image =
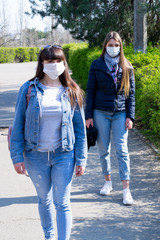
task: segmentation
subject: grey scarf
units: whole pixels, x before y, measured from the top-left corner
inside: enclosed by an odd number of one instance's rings
[[[115,85],[117,86],[117,75],[119,67],[118,65],[120,61],[120,59],[119,55],[113,58],[108,55],[108,53],[105,53],[104,58],[106,64],[108,67],[108,64],[111,65],[110,71],[112,76],[114,80]]]
[[[109,56],[107,52],[106,52],[104,56],[104,58],[106,65],[108,62],[111,66],[118,65],[120,61],[120,56],[119,55],[113,58],[114,57]]]

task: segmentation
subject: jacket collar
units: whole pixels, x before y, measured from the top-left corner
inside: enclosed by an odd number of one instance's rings
[[[39,88],[43,91],[43,89],[41,87],[40,82],[38,77],[35,77],[34,79],[30,81],[29,86],[34,85]],[[70,87],[65,87],[65,93],[69,88]]]
[[[104,58],[103,57],[99,57],[97,60],[95,66],[94,67],[95,71],[96,69],[101,71],[107,74],[113,79],[113,78],[107,65],[105,62]],[[122,75],[122,68],[120,67],[118,71],[118,74]]]
[[[103,57],[99,57],[97,62],[96,63],[95,67],[94,65],[95,69],[96,69],[108,74],[112,77],[110,73],[110,71],[108,67],[105,62],[104,58]]]

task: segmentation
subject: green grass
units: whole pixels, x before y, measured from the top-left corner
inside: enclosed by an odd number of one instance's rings
[[[156,149],[158,149],[159,152],[158,155],[160,159],[160,135],[156,134],[152,129],[145,129],[142,124],[140,120],[141,119],[136,119],[134,125],[137,129],[146,139],[147,140],[152,144],[154,145]]]
[[[139,129],[141,130],[139,130],[154,146],[155,144],[155,146],[159,151],[159,157],[160,155],[160,136],[155,134],[155,132],[154,134],[152,130]]]

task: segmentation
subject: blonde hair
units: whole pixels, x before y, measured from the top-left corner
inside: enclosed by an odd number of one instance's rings
[[[124,89],[126,99],[129,95],[130,85],[130,70],[133,69],[133,68],[130,62],[125,58],[123,48],[122,40],[120,36],[117,32],[112,31],[108,33],[104,41],[103,46],[101,57],[104,57],[106,50],[106,46],[110,39],[114,39],[114,40],[119,42],[120,46],[120,63],[122,70],[122,75],[121,86],[119,91],[122,91]]]

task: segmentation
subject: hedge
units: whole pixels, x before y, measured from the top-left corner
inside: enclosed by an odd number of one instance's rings
[[[15,61],[15,48],[8,48],[0,47],[0,63],[7,63],[7,62],[11,63]]]
[[[70,43],[68,44],[63,44],[62,48],[63,48],[64,53],[68,63],[69,63],[69,54],[70,48],[75,46],[75,43]]]
[[[129,55],[128,58],[131,62],[133,65],[135,69],[136,89],[136,115],[141,117],[141,120],[145,127],[152,129],[154,132],[160,136],[160,66],[160,53],[158,54],[152,51],[153,52],[149,52],[146,54],[134,54],[133,56]]]
[[[136,117],[140,117],[141,121],[146,128],[152,129],[154,133],[158,134],[160,137],[160,49],[149,46],[146,54],[140,53],[134,53],[132,45],[124,48],[125,55],[127,59],[131,62],[135,70],[136,92]],[[86,90],[89,69],[92,62],[94,60],[100,56],[102,50],[94,48],[95,49],[90,49],[86,43],[81,44],[70,44],[69,46],[65,46],[65,51],[67,51],[67,58],[69,61],[69,65],[73,73],[73,76],[82,88]]]
[[[24,62],[37,61],[37,57],[39,52],[39,48],[33,47],[26,47],[12,48],[0,47],[0,63],[7,63],[20,62]]]

